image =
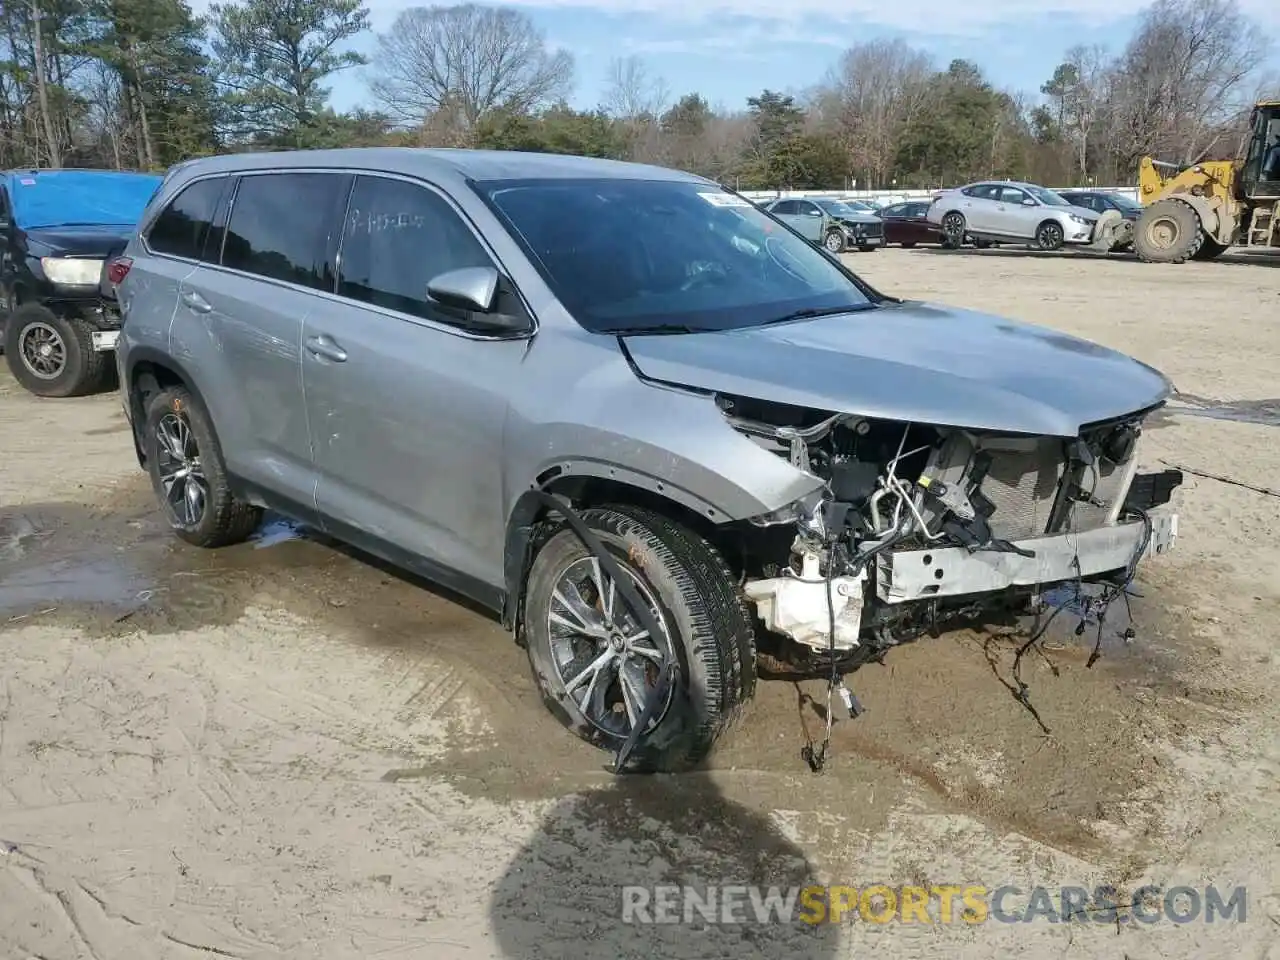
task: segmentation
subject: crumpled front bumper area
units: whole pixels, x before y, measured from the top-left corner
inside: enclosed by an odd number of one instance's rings
[[[1149,511],[1150,537],[1142,556],[1137,555],[1145,535],[1146,524],[1137,519],[1076,533],[1043,536],[1017,541],[1016,546],[1035,555],[983,550],[972,552],[962,547],[944,547],[937,549],[913,549],[888,552],[877,557],[876,591],[882,601],[893,604],[944,597],[961,597],[1020,587],[1038,587],[1125,570],[1134,560],[1169,551],[1177,538],[1178,513],[1159,509]]]

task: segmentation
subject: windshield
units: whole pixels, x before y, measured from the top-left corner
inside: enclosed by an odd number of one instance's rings
[[[1034,186],[1027,186],[1026,189],[1030,193],[1042,203],[1051,206],[1068,206],[1072,205],[1060,195],[1051,190],[1042,187]]]
[[[873,212],[873,208],[858,201],[824,200],[817,200],[818,205],[830,214],[837,217],[846,216],[853,216]]]
[[[561,302],[586,329],[598,332],[679,332],[683,330],[724,330],[781,321],[801,312],[836,312],[868,306],[869,296],[822,251],[779,224],[749,202],[710,183],[613,179],[490,180],[474,187],[507,224]]]
[[[22,229],[65,226],[133,226],[162,180],[161,176],[103,171],[60,170],[12,174],[9,179],[14,220]]]
[[[1141,210],[1142,205],[1126,196],[1112,193],[1114,194],[1108,194],[1108,198],[1119,208],[1126,211]]]

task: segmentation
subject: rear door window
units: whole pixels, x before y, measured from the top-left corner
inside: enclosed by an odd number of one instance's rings
[[[338,291],[340,296],[439,322],[457,324],[457,314],[427,298],[427,283],[440,274],[462,268],[495,266],[492,259],[468,226],[443,198],[425,187],[407,181],[375,176],[358,176],[351,195],[343,233]]]
[[[162,211],[148,230],[146,241],[149,248],[156,253],[196,260],[201,258],[206,240],[224,190],[229,181],[225,176],[195,181],[181,190]]]
[[[279,173],[242,175],[235,195],[222,252],[222,266],[319,290],[333,291],[334,279],[332,261],[351,178],[344,173]]]

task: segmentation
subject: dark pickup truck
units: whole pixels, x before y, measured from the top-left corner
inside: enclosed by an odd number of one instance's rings
[[[112,357],[121,321],[109,275],[110,260],[124,249],[142,211],[162,181],[159,175],[97,170],[11,170],[0,173],[0,337],[8,364],[16,380],[33,394],[50,397],[70,397],[105,390],[115,369]]]

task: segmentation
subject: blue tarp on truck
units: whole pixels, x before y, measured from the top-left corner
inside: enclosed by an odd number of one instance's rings
[[[11,171],[4,175],[13,208],[14,222],[23,229],[76,225],[134,225],[163,180],[160,175],[94,170],[42,170],[38,171]]]

